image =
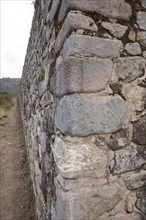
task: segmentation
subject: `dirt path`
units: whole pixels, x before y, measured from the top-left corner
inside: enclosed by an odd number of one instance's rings
[[[34,202],[32,190],[31,182],[29,174],[28,164],[26,158],[26,151],[22,131],[21,122],[17,102],[15,102],[15,105],[11,113],[7,117],[0,119],[0,220],[34,220]]]

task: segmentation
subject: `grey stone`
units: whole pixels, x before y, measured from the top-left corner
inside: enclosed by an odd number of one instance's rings
[[[146,61],[146,51],[144,51],[143,53],[143,57],[145,58]]]
[[[133,123],[133,131],[132,140],[133,142],[138,144],[141,145],[145,145],[146,147],[146,116],[143,116],[143,117],[138,120],[138,121]]]
[[[54,18],[60,3],[60,0],[56,0],[52,2],[51,10],[50,11],[47,17],[48,17],[47,20],[47,22],[51,22],[51,24]]]
[[[146,12],[139,11],[138,13],[137,11],[137,23],[140,29],[142,30],[146,30]]]
[[[146,9],[146,0],[140,0],[140,1],[142,5],[142,7]]]
[[[146,162],[144,157],[135,149],[131,149],[133,150],[120,150],[115,153],[115,163],[114,174],[118,174],[128,172],[139,168],[143,166],[142,165]]]
[[[57,95],[61,95],[78,92],[96,92],[101,90],[104,89],[111,76],[112,68],[113,64],[111,60],[97,58],[95,57],[88,57],[82,58],[70,57],[66,59],[63,62],[57,66],[56,87],[56,93]]]
[[[114,23],[106,22],[102,22],[101,25],[104,29],[109,30],[112,35],[117,38],[119,38],[123,37],[128,29],[128,27],[126,26],[120,25],[122,24]]]
[[[98,28],[93,19],[87,16],[79,14],[76,14],[72,12],[70,12],[67,16],[63,25],[59,33],[55,42],[55,52],[58,53],[62,46],[69,33],[73,30],[81,29],[85,30],[89,30],[95,32],[97,32]]]
[[[67,134],[78,136],[86,136],[90,134],[102,134],[107,133],[114,132],[120,129],[128,126],[129,114],[127,104],[117,95],[113,97],[112,96],[98,97],[90,98],[75,94],[75,95],[66,96],[60,100],[57,106],[55,118],[55,123],[57,128],[61,130],[62,133]]]
[[[98,0],[98,3],[97,0],[79,0],[81,1],[75,0],[63,0],[61,6],[59,16],[59,18],[60,22],[66,15],[69,10],[75,9],[87,12],[96,12],[104,16],[111,18],[115,18],[119,19],[128,20],[131,16],[132,12],[131,10],[131,6],[123,0],[113,0],[111,3],[111,0]]]
[[[71,142],[63,138],[56,137],[54,142],[51,147],[52,149],[54,159],[57,167],[59,171],[63,178],[71,179],[76,178],[90,177],[93,178],[100,178],[105,176],[108,165],[108,157],[107,153],[103,149],[99,149],[96,145],[92,143],[88,144],[89,143],[85,143],[81,140],[77,140],[76,142]]]
[[[138,32],[137,35],[137,39],[142,46],[146,48],[146,31],[140,31],[142,32]]]
[[[138,42],[134,42],[136,43],[130,43],[126,44],[125,49],[130,55],[137,55],[141,54],[141,50],[140,46]]]
[[[72,34],[65,42],[63,49],[63,55],[64,57],[73,56],[95,56],[103,58],[115,58],[120,56],[120,54],[123,50],[123,45],[121,41],[117,40],[105,39],[104,38],[85,36],[76,34]]]
[[[146,197],[144,197],[140,199],[137,199],[136,203],[136,207],[142,212],[146,215]]]
[[[126,82],[131,82],[143,74],[143,72],[145,65],[145,59],[141,57],[136,56],[134,57],[130,57],[120,58],[116,59],[115,64],[116,62],[116,73],[119,79],[121,79],[125,81]]]
[[[133,213],[135,205],[136,199],[136,197],[135,192],[130,192],[127,196],[125,202],[125,207],[124,207],[126,211],[126,212],[131,213]]]
[[[142,187],[146,187],[146,170],[141,170],[140,172],[132,174],[126,178],[124,180],[126,185],[129,190],[134,190]]]
[[[39,97],[41,97],[45,91],[44,81],[40,81],[42,82],[39,82],[38,90],[39,94]]]
[[[145,187],[138,189],[136,195],[137,195],[137,199],[138,198],[146,197],[146,187]]]
[[[53,220],[58,220],[62,219],[67,220],[71,219],[78,220],[83,220],[88,219],[93,220],[97,219],[106,212],[107,212],[111,210],[121,201],[122,197],[122,192],[119,185],[115,182],[114,185],[106,185],[100,186],[96,185],[92,185],[89,187],[87,186],[90,180],[91,183],[93,181],[90,179],[85,179],[83,183],[81,185],[79,179],[76,185],[76,188],[72,190],[64,190],[62,184],[59,182],[57,180],[55,186],[56,190],[57,200],[54,209],[52,212],[53,216],[52,217]]]
[[[101,218],[98,220],[141,220],[141,216],[137,213],[130,214],[128,213],[126,214],[119,214],[106,218]]]
[[[47,106],[51,103],[53,102],[53,98],[52,94],[48,91],[46,91],[43,95],[41,99],[40,104],[42,107],[43,108]]]
[[[119,150],[125,147],[129,142],[129,134],[128,129],[124,129],[126,130],[121,130],[113,134],[112,135],[110,139],[107,144],[110,149],[114,151],[117,150]]]

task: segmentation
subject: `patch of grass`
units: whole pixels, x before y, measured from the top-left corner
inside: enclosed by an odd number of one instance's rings
[[[40,70],[40,78],[39,76],[41,82],[42,81],[43,81],[45,77],[45,71],[43,67],[41,65]]]
[[[2,117],[7,116],[7,112],[10,111],[14,104],[13,101],[12,95],[7,91],[0,91],[0,116]]]

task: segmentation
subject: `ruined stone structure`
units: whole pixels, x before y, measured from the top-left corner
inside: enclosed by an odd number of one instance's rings
[[[39,220],[146,220],[146,214],[146,0],[36,0],[34,17],[21,81],[20,104],[25,136],[30,164],[31,174],[36,201],[36,211]]]

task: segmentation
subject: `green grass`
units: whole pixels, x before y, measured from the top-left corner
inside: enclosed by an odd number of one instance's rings
[[[40,81],[43,81],[45,77],[45,71],[43,67],[41,65],[40,70]]]
[[[0,118],[8,115],[9,111],[11,110],[14,104],[13,101],[12,95],[7,91],[0,91]]]

